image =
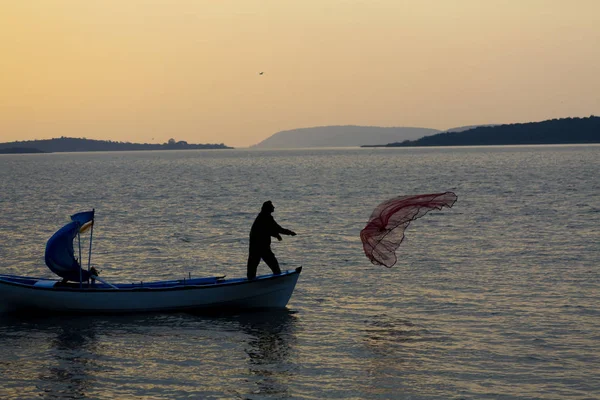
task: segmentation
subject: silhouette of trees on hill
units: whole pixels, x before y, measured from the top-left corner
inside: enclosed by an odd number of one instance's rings
[[[13,147],[9,147],[7,148],[0,148],[0,154],[20,154],[39,153],[45,153],[45,152],[35,148]]]
[[[167,143],[159,144],[155,144],[122,142],[76,138],[61,137],[52,139],[42,140],[20,141],[0,144],[0,151],[5,150],[7,153],[9,149],[19,149],[22,151],[11,151],[14,152],[32,152],[26,150],[37,150],[40,152],[77,152],[100,151],[123,151],[146,150],[176,150],[199,149],[232,149],[224,144],[189,144],[184,141],[175,141],[175,139],[170,139]]]
[[[444,132],[414,140],[407,140],[402,142],[390,143],[384,147],[434,146],[463,146],[486,145],[513,145],[536,144],[566,144],[589,143],[600,143],[600,117],[592,116],[585,118],[573,118],[555,119],[538,122],[510,124],[479,127],[460,132]]]

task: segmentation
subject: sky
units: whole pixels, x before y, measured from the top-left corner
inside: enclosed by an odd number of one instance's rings
[[[251,146],[282,130],[329,125],[356,125],[435,128],[441,130],[468,125],[525,122],[600,114],[600,0],[362,0],[0,0],[0,142],[53,138],[62,136],[141,143],[163,143],[172,138],[190,143],[222,143],[235,147]]]

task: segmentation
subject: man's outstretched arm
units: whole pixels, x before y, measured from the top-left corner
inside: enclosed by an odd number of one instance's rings
[[[294,236],[297,234],[293,231],[288,229],[282,228],[281,229],[279,232],[282,234],[293,236]]]
[[[277,233],[274,236],[278,238],[278,240],[281,240],[281,238],[277,236],[279,236],[279,234],[283,234],[293,236],[294,236],[297,234],[293,231],[282,227],[273,220],[274,226]]]

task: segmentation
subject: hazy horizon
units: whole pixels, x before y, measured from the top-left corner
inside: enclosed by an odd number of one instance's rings
[[[239,148],[256,144],[279,131],[329,125],[354,125],[392,127],[419,127],[443,130],[461,126],[529,122],[568,117],[583,117],[600,114],[600,53],[596,48],[600,38],[600,2],[589,0],[574,2],[533,0],[521,2],[463,0],[455,2],[353,1],[199,1],[133,0],[123,3],[113,0],[96,1],[60,0],[49,2],[33,1],[0,4],[0,88],[0,142],[53,138],[63,136],[145,143],[163,143],[172,138],[193,143],[221,143]]]

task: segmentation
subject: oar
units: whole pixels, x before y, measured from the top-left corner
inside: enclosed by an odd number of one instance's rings
[[[91,278],[99,281],[115,289],[119,289],[118,287],[102,279],[95,275],[91,275]]]

